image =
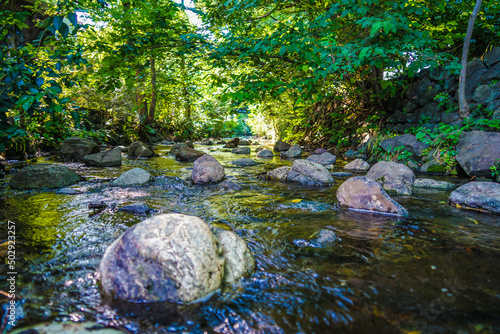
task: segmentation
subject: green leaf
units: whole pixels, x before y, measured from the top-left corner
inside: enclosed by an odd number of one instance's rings
[[[55,30],[59,30],[60,29],[63,22],[63,17],[59,16],[57,16],[53,18],[53,25],[55,29]]]
[[[286,46],[282,46],[280,49],[279,54],[280,56],[284,54],[285,52],[286,54],[287,48]]]
[[[58,29],[63,38],[67,39],[69,32],[69,28],[67,24],[63,22],[62,23],[60,29]]]
[[[77,27],[77,16],[76,12],[72,12],[74,13],[69,13],[67,16],[69,21],[73,24],[74,27]]]

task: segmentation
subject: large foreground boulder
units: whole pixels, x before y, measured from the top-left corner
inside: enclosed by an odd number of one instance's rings
[[[85,156],[99,152],[99,148],[97,144],[91,140],[78,137],[71,137],[65,139],[62,144],[61,153],[63,160],[68,161],[81,161]]]
[[[177,161],[184,162],[193,162],[205,154],[204,152],[198,151],[189,147],[183,147],[178,150],[176,155],[175,158]]]
[[[366,177],[376,181],[381,184],[384,189],[388,191],[393,191],[400,195],[411,195],[413,190],[413,185],[415,178],[415,174],[410,168],[403,164],[394,162],[380,161],[371,167],[371,168],[366,175]]]
[[[468,209],[499,214],[500,214],[500,184],[493,182],[470,182],[458,188],[450,194],[449,204],[458,208],[464,209]]]
[[[391,214],[401,216],[407,216],[408,214],[407,210],[394,200],[382,189],[381,185],[373,180],[366,177],[359,176],[357,177],[350,178],[341,185],[337,191],[337,198],[340,204],[356,211],[375,213]]]
[[[132,157],[150,157],[154,156],[154,151],[150,147],[139,141],[131,144],[128,148],[128,155]]]
[[[141,168],[134,168],[124,173],[116,179],[110,182],[110,185],[115,186],[120,186],[141,185],[150,182],[153,178],[151,174],[145,170]]]
[[[252,270],[247,251],[243,250],[238,239],[223,243],[213,233],[208,225],[198,217],[179,214],[163,214],[148,219],[132,227],[108,247],[104,255],[99,268],[102,289],[107,294],[119,299],[138,302],[153,302],[168,301],[180,303],[189,303],[207,295],[220,287],[223,282],[231,282],[239,279],[244,274]],[[241,259],[247,263],[249,267],[243,268],[231,259]],[[226,272],[230,273],[225,279]]]
[[[334,165],[336,160],[336,156],[326,151],[322,153],[318,154],[314,154],[305,159],[325,166],[331,165]],[[322,149],[319,149],[315,150],[321,152]]]
[[[205,154],[196,160],[193,165],[193,169],[191,174],[191,178],[193,183],[202,185],[209,184],[215,184],[221,182],[225,178],[225,174],[223,166],[213,157],[211,155]]]
[[[85,156],[82,161],[88,166],[99,167],[118,167],[122,165],[122,161],[121,150],[119,147],[114,149]]]
[[[456,159],[459,164],[469,176],[473,176],[492,177],[490,167],[495,166],[500,158],[500,133],[487,132],[483,131],[473,131],[464,134],[460,139],[457,148],[457,152]]]
[[[70,169],[64,166],[55,164],[38,164],[36,165],[26,166],[13,176],[9,182],[9,184],[12,188],[27,189],[52,188],[62,188],[76,183],[80,181],[81,177],[76,173]]]
[[[334,182],[334,180],[330,173],[323,165],[319,164],[306,160],[295,160],[290,170],[287,175],[287,181],[295,182],[311,186],[331,186]]]

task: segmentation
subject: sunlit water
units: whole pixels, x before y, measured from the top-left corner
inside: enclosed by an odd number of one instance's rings
[[[188,182],[193,163],[181,163],[166,155],[169,146],[156,146],[158,158],[131,160],[124,157],[122,168],[88,168],[76,163],[65,164],[85,177],[86,181],[74,186],[85,192],[77,195],[58,195],[54,190],[36,191],[11,190],[6,184],[10,176],[0,182],[0,202],[1,240],[5,240],[6,220],[15,221],[17,238],[17,293],[25,317],[19,320],[17,328],[45,321],[95,321],[134,333],[390,333],[491,333],[500,332],[500,217],[456,209],[446,205],[450,192],[416,189],[413,196],[393,197],[408,209],[411,217],[399,220],[393,217],[355,213],[338,208],[335,192],[344,179],[337,179],[332,188],[312,188],[263,180],[261,174],[280,165],[291,165],[291,161],[255,158],[253,145],[251,155],[236,155],[225,151],[219,146],[197,148],[213,155],[224,165],[227,179],[243,186],[241,191],[218,190],[215,186],[193,186]],[[147,218],[116,211],[121,205],[142,201],[156,211],[150,215],[165,212],[176,212],[199,216],[207,222],[236,232],[247,242],[256,258],[257,268],[254,274],[238,283],[224,287],[204,302],[195,305],[179,306],[168,304],[130,304],[103,299],[99,291],[97,268],[107,246],[131,226]],[[135,167],[142,167],[155,176],[155,181],[145,186],[119,188],[106,186],[108,181]],[[335,248],[319,248],[309,241],[323,228],[334,230],[341,240]],[[244,157],[254,158],[260,165],[235,169],[229,161]],[[7,290],[5,255],[2,255],[0,290]],[[87,204],[102,201],[108,204],[107,210],[94,214]],[[459,186],[467,180],[447,178]],[[345,162],[339,160],[334,171],[340,171]]]

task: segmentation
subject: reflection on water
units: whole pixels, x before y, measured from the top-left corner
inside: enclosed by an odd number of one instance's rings
[[[405,332],[494,333],[500,330],[500,217],[459,210],[446,205],[449,192],[415,189],[415,195],[394,198],[408,209],[410,217],[405,219],[349,212],[338,207],[335,195],[341,179],[330,189],[310,188],[262,180],[261,173],[281,165],[290,165],[291,161],[255,159],[262,163],[254,167],[236,168],[229,161],[244,157],[255,158],[255,153],[241,156],[222,151],[221,146],[199,148],[210,153],[225,166],[226,178],[243,186],[242,191],[225,191],[213,186],[193,186],[188,182],[192,163],[180,163],[165,154],[170,147],[157,146],[160,156],[150,159],[125,160],[121,168],[89,168],[73,163],[68,165],[87,179],[76,186],[83,193],[76,195],[60,195],[51,190],[39,191],[15,191],[4,185],[0,187],[0,220],[2,224],[2,241],[7,220],[16,221],[18,268],[18,295],[23,299],[25,316],[18,326],[53,320],[94,320],[135,333],[202,332],[231,333],[400,333]],[[141,305],[103,300],[99,292],[96,269],[107,246],[129,227],[147,218],[116,211],[120,206],[135,202],[146,203],[155,213],[177,212],[199,216],[209,223],[234,231],[246,240],[256,257],[257,269],[252,276],[238,283],[223,288],[201,305],[176,306],[165,303]],[[156,179],[146,186],[121,188],[107,186],[107,181],[134,167],[146,168]],[[334,230],[341,240],[334,248],[311,247],[309,242],[323,228]],[[103,201],[109,206],[101,212],[95,214],[87,204]],[[5,290],[5,277],[1,278],[0,289]],[[1,273],[8,272],[3,263]],[[452,180],[459,185],[465,180]]]

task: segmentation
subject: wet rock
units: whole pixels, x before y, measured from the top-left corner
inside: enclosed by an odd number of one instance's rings
[[[201,145],[205,145],[208,146],[213,145],[213,142],[210,140],[206,140],[202,142]]]
[[[118,167],[122,165],[121,149],[117,148],[85,156],[83,160],[86,166],[101,167]]]
[[[300,158],[302,155],[302,150],[300,146],[298,145],[292,145],[287,151],[283,152],[280,153],[280,158],[284,159],[291,158]]]
[[[280,140],[279,140],[275,143],[274,147],[274,151],[277,152],[288,151],[290,149],[291,145],[287,143]]]
[[[151,210],[152,209],[145,204],[141,203],[133,203],[120,207],[117,211],[121,211],[134,214],[144,215],[150,212]]]
[[[367,178],[374,180],[382,185],[383,188],[388,191],[393,191],[400,195],[411,195],[412,193],[415,176],[414,172],[404,164],[396,163],[394,162],[380,161],[370,168],[370,169],[366,175]]]
[[[406,165],[413,171],[415,172],[416,171],[420,171],[420,166],[412,161],[406,161]]]
[[[259,145],[261,144],[257,141],[255,141],[251,144],[254,145]]]
[[[154,179],[151,174],[145,170],[141,168],[134,168],[124,173],[116,179],[110,182],[110,186],[120,186],[141,185],[149,182]]]
[[[336,172],[332,173],[332,175],[333,177],[346,178],[351,176],[352,174],[353,173],[343,172]]]
[[[124,332],[114,329],[106,327],[100,324],[89,322],[78,323],[72,322],[67,322],[63,323],[45,323],[19,329],[10,333],[15,334],[95,334],[123,334]]]
[[[344,152],[344,157],[348,159],[351,158],[353,158],[358,152],[352,149],[349,149],[345,154]]]
[[[335,232],[331,230],[327,229],[322,229],[313,241],[316,244],[321,247],[332,247],[338,244],[339,240],[339,239]]]
[[[181,148],[185,148],[190,147],[186,143],[178,143],[174,144],[169,152],[170,155],[177,155],[177,154]],[[193,147],[191,147],[191,148],[195,148]]]
[[[271,158],[275,155],[274,154],[271,150],[265,149],[261,149],[263,150],[259,150],[256,156],[260,158]]]
[[[359,158],[352,161],[344,166],[344,169],[349,170],[358,171],[362,172],[366,171],[370,169],[370,165],[365,161],[363,159],[359,159]]]
[[[287,175],[287,181],[295,182],[310,186],[331,186],[334,182],[333,178],[328,170],[322,165],[306,160],[295,160],[290,170]]]
[[[333,206],[329,204],[313,201],[301,200],[299,201],[292,201],[288,203],[280,204],[277,207],[277,209],[282,210],[296,210],[312,212],[317,212],[330,211],[335,210]]]
[[[224,168],[213,156],[206,154],[196,160],[193,165],[193,169],[191,174],[191,178],[194,184],[204,185],[209,184],[215,184],[220,182],[224,179],[225,175]]]
[[[405,151],[411,153],[411,158],[416,160],[420,160],[420,157],[423,153],[429,146],[429,145],[423,143],[417,139],[415,135],[407,134],[402,135],[386,139],[381,142],[380,145],[386,152],[391,153],[395,152],[398,147],[401,151]]]
[[[255,149],[255,153],[257,153],[265,149],[264,147],[258,147]]]
[[[483,131],[472,131],[466,133],[461,137],[457,146],[457,150],[456,159],[459,164],[469,176],[474,176],[491,177],[491,172],[490,167],[495,166],[499,158],[500,160],[500,133],[487,132]]]
[[[319,149],[314,150],[313,154],[318,155],[328,152],[326,149],[322,148],[317,148]]]
[[[495,47],[486,54],[484,58],[484,63],[490,68],[494,66],[495,64],[500,63],[500,47]]]
[[[226,145],[222,147],[226,148],[234,148],[238,147],[240,141],[239,138],[234,138],[230,140],[226,143]]]
[[[449,203],[451,205],[463,209],[470,209],[500,214],[500,184],[493,182],[470,182],[458,188],[450,194]]]
[[[239,167],[245,167],[258,165],[259,164],[255,161],[251,159],[247,158],[242,158],[244,159],[239,159],[231,161],[232,164]]]
[[[266,178],[270,180],[285,181],[286,181],[289,170],[290,172],[290,167],[289,167],[283,166],[285,167],[280,167],[270,171],[266,174]]]
[[[35,165],[27,166],[23,168],[10,179],[9,184],[11,188],[28,189],[53,188],[62,188],[76,183],[81,181],[81,177],[76,173],[70,169],[64,166],[55,164],[39,164]]]
[[[156,302],[167,301],[181,303],[189,303],[207,295],[220,287],[224,277],[225,265],[224,251],[219,241],[204,221],[197,217],[179,214],[162,214],[143,221],[133,226],[109,246],[102,259],[99,269],[101,284],[104,293],[118,299],[139,302]]]
[[[119,149],[120,147],[121,152],[124,153],[128,153],[128,150],[129,146],[118,146]]]
[[[72,188],[61,188],[56,191],[56,194],[71,195],[81,194],[83,192],[78,189]]]
[[[455,188],[455,185],[445,181],[439,181],[431,179],[416,179],[414,183],[414,187],[421,188],[427,188],[436,189],[447,190]]]
[[[182,162],[193,162],[205,154],[204,152],[198,151],[190,147],[183,147],[178,150],[178,151],[175,157],[176,160]]]
[[[242,238],[232,232],[220,229],[215,229],[214,233],[222,245],[224,258],[225,258],[224,275],[223,281],[226,283],[232,283],[237,281],[243,277],[250,274],[255,268],[255,261],[251,252]]]
[[[78,137],[71,137],[65,139],[62,144],[61,151],[61,155],[64,161],[77,161],[81,162],[85,156],[99,152],[99,148],[97,144],[91,140]]]
[[[217,145],[226,144],[226,141],[225,140],[221,140],[216,143],[219,144]]]
[[[391,214],[402,216],[407,216],[408,214],[407,210],[389,196],[384,190],[379,183],[366,177],[359,176],[348,179],[341,185],[337,191],[337,198],[340,204],[341,205],[346,206],[353,210],[365,212]]]
[[[231,181],[225,180],[217,185],[217,188],[224,190],[233,190],[238,191],[242,189],[242,187],[238,184],[235,183]]]
[[[310,155],[306,160],[312,161],[313,162],[318,163],[324,166],[330,165],[334,165],[336,160],[336,156],[328,152],[323,152],[325,153]]]
[[[233,148],[231,152],[234,154],[250,154],[251,150],[249,147],[242,147],[240,148]]]
[[[131,144],[128,148],[128,156],[133,157],[150,157],[154,156],[154,151],[150,147],[139,141]]]
[[[250,140],[240,140],[238,145],[247,146],[252,144]]]
[[[442,162],[437,161],[434,157],[420,167],[420,172],[427,174],[440,175],[444,175],[448,174],[447,166]]]

